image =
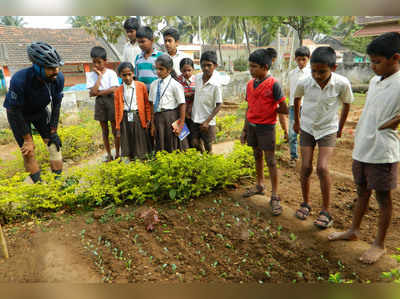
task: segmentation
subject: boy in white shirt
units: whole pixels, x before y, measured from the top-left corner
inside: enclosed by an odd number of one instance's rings
[[[90,90],[89,95],[92,97],[96,96],[94,118],[99,121],[102,131],[103,140],[107,155],[106,161],[111,161],[113,158],[111,154],[109,139],[109,129],[108,122],[111,121],[112,130],[114,137],[116,133],[115,126],[115,119],[114,92],[119,85],[117,74],[112,70],[105,67],[107,59],[106,49],[100,47],[93,47],[90,52],[93,62],[93,71],[87,74],[87,78],[86,87]]]
[[[368,207],[372,190],[376,190],[376,198],[378,202],[380,211],[378,223],[378,232],[375,240],[371,247],[360,257],[360,261],[368,264],[376,262],[385,252],[384,242],[387,230],[390,224],[392,215],[392,207],[391,190],[396,189],[397,177],[397,166],[400,159],[400,143],[397,133],[397,127],[400,121],[400,33],[393,32],[382,35],[374,39],[367,47],[367,52],[370,57],[371,67],[377,76],[373,77],[370,82],[366,102],[356,129],[353,153],[353,172],[354,180],[357,186],[358,196],[353,212],[353,220],[351,228],[345,232],[335,232],[328,236],[329,240],[355,240],[359,237],[361,221]]]
[[[217,55],[215,51],[206,51],[201,54],[200,63],[203,73],[197,75],[195,79],[196,84],[195,91],[195,96],[192,111],[193,128],[192,129],[192,140],[194,147],[203,153],[202,141],[204,145],[204,149],[210,154],[212,151],[212,143],[215,139],[216,131],[215,127],[216,125],[215,117],[220,110],[223,101],[222,96],[222,90],[218,73],[216,71],[217,65]]]
[[[123,51],[123,62],[130,62],[133,66],[135,63],[136,56],[142,53],[142,51],[140,48],[136,39],[136,32],[139,28],[140,26],[138,21],[137,18],[132,17],[130,18],[129,18],[125,21],[123,26],[129,40],[125,45]]]
[[[179,32],[175,29],[173,28],[169,28],[163,32],[164,45],[166,49],[168,54],[173,61],[173,67],[175,72],[177,76],[181,75],[180,65],[180,61],[185,58],[188,58],[189,56],[182,52],[177,49],[179,41],[180,36]]]
[[[348,79],[334,72],[337,68],[336,59],[336,54],[333,48],[329,47],[318,47],[311,55],[311,76],[302,79],[297,85],[294,95],[294,122],[293,129],[298,135],[300,132],[301,160],[301,183],[303,202],[300,207],[296,212],[296,217],[304,221],[310,213],[311,209],[309,202],[310,178],[313,168],[312,162],[313,158],[314,148],[318,143],[319,151],[317,165],[317,172],[320,182],[322,197],[322,208],[317,218],[313,223],[319,228],[324,229],[330,226],[333,221],[329,211],[331,181],[329,174],[328,163],[333,153],[336,142],[336,138],[340,138],[350,107],[350,103],[354,102],[350,83]],[[341,103],[342,107],[340,121],[338,121],[338,110]],[[300,103],[303,96],[303,102],[300,121]]]
[[[295,60],[297,67],[289,72],[288,76],[289,98],[289,138],[290,160],[290,166],[295,167],[298,157],[298,134],[293,130],[294,118],[294,95],[297,84],[300,80],[306,77],[311,75],[311,71],[308,63],[310,56],[310,51],[306,46],[296,49],[295,54]]]

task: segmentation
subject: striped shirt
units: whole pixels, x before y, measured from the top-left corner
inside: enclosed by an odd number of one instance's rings
[[[186,101],[191,100],[193,100],[194,96],[195,88],[195,77],[193,76],[188,80],[182,75],[181,74],[178,78],[178,80],[184,88],[184,92]]]
[[[158,78],[156,73],[155,64],[156,59],[160,56],[164,54],[164,53],[155,49],[153,49],[153,51],[151,55],[146,59],[144,56],[144,52],[136,56],[135,63],[135,74],[136,80],[143,82],[146,86],[148,91],[149,89],[150,91],[150,86],[152,82]]]

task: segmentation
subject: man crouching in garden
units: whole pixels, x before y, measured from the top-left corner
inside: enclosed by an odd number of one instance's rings
[[[47,144],[50,156],[50,165],[53,172],[59,177],[62,171],[61,141],[57,133],[57,128],[60,112],[61,101],[63,96],[64,80],[63,74],[59,71],[59,67],[63,65],[63,61],[55,49],[51,46],[42,42],[38,42],[30,45],[27,49],[28,57],[33,63],[32,67],[23,69],[15,73],[11,78],[10,87],[5,99],[4,106],[7,110],[7,118],[15,138],[20,147],[23,158],[26,171],[30,173],[30,177],[34,183],[41,181],[39,166],[35,158],[34,151],[35,146],[32,138],[31,123],[42,137],[43,141]],[[51,103],[51,115],[47,109],[48,103]]]

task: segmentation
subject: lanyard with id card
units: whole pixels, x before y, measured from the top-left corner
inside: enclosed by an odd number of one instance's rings
[[[128,107],[127,116],[128,122],[134,122],[135,120],[135,113],[131,110],[133,98],[134,93],[134,89],[132,88],[131,98],[130,101],[129,106],[126,100],[125,93],[124,96],[124,101],[127,107]]]

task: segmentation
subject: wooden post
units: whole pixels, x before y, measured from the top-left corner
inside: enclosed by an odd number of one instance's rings
[[[2,229],[1,224],[0,225],[0,251],[3,258],[7,259],[9,258],[7,246],[6,242]]]

